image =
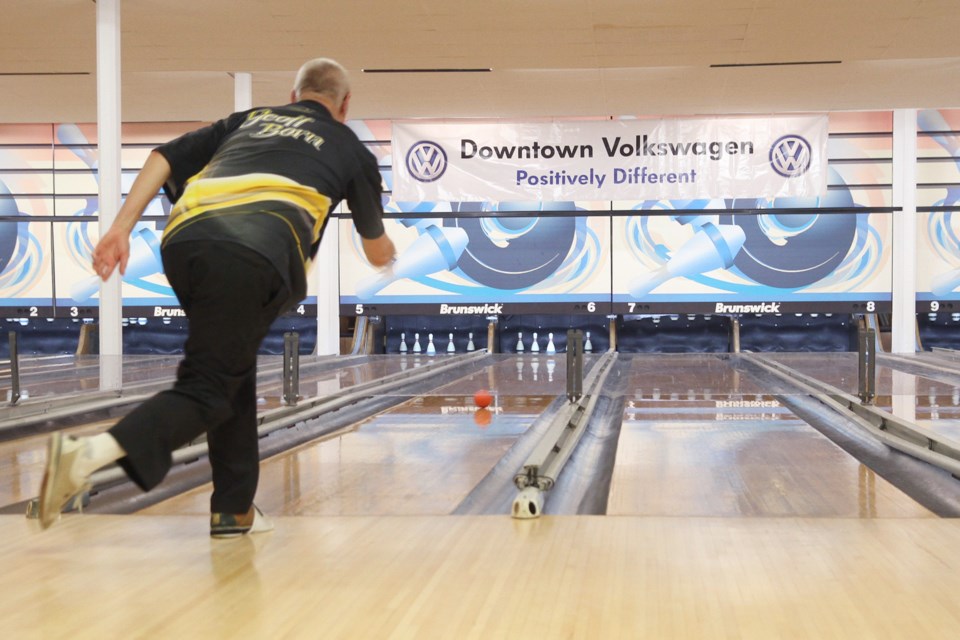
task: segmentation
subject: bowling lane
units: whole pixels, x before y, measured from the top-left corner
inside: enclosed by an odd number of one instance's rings
[[[21,392],[26,392],[24,397],[35,400],[53,396],[65,396],[100,390],[101,356],[82,355],[30,358],[22,358],[20,364]],[[182,355],[147,355],[143,356],[122,356],[122,378],[124,387],[144,383],[172,383]],[[273,377],[274,385],[281,384],[282,356],[265,355],[258,358],[259,378],[264,380]],[[301,356],[301,367],[330,361],[335,356]],[[9,362],[2,368],[9,377]],[[10,382],[8,377],[4,388],[8,390]]]
[[[374,362],[374,357],[360,358],[343,357],[331,356],[303,356],[300,360],[300,395],[325,394],[406,369],[407,364],[391,366],[385,360]],[[34,376],[23,386],[29,398],[21,406],[5,411],[6,407],[0,406],[0,420],[17,415],[20,409],[27,409],[30,403],[38,407],[44,407],[44,397],[57,397],[78,404],[89,398],[84,392],[99,392],[99,357],[92,357],[95,364],[90,364],[90,355]],[[132,396],[150,393],[172,384],[181,356],[125,356],[122,370],[125,395]],[[268,355],[258,358],[258,393],[262,409],[280,405],[283,392],[283,356]],[[351,363],[370,362],[366,368],[350,369]],[[416,368],[425,363],[418,360],[409,362],[409,367]],[[317,371],[323,369],[331,370],[335,367],[338,373],[333,374]],[[137,388],[142,383],[148,384],[147,388]]]
[[[934,517],[934,515],[855,460],[799,418],[749,376],[736,372],[728,359],[702,355],[635,355],[630,369],[626,405],[608,502],[608,514],[653,516],[780,517]]]
[[[919,374],[909,373],[890,366],[878,364],[876,368],[876,406],[933,431],[960,446],[960,387],[949,383]],[[763,358],[773,360],[807,375],[832,385],[854,396],[858,395],[858,355],[854,353],[827,353],[821,354],[792,353],[788,354],[763,354]],[[921,354],[916,355],[917,362],[932,362]]]
[[[565,390],[565,378],[555,372],[552,383],[546,371],[547,359],[542,356],[497,356],[493,364],[474,374],[452,379],[449,383],[359,423],[345,431],[269,459],[262,464],[257,504],[273,515],[427,515],[448,514],[461,502],[554,398]],[[140,513],[175,514],[208,514],[210,485],[146,509]],[[478,388],[490,389],[495,400],[489,409],[475,409],[472,396]]]
[[[0,507],[36,497],[39,489],[44,467],[47,435],[41,434],[0,443]],[[327,394],[400,371],[405,367],[415,368],[427,363],[427,358],[412,359],[404,365],[399,359],[383,356],[360,365],[350,365],[348,360],[341,368],[305,375],[301,380],[301,394]],[[282,381],[279,373],[265,375],[258,385],[260,411],[281,405]],[[116,418],[84,424],[71,428],[67,432],[83,435],[100,432],[115,424]],[[269,361],[261,360],[261,367],[268,368]]]
[[[56,396],[70,395],[99,390],[101,356],[80,355],[30,358],[21,358],[19,362],[21,395],[25,399],[29,398],[34,400]],[[148,381],[172,380],[180,357],[176,356],[123,356],[122,374],[123,384],[128,385]],[[3,364],[1,375],[5,378],[3,385],[6,395],[10,388],[10,366],[8,361]]]

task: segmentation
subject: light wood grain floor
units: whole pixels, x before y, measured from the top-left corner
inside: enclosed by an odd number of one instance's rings
[[[227,541],[207,539],[205,518],[196,516],[117,516],[71,515],[44,533],[20,516],[0,516],[0,614],[5,638],[394,638],[603,638],[761,638],[955,638],[960,627],[960,521],[931,519],[759,519],[600,517],[547,517],[533,522],[495,516],[279,518],[273,533]]]
[[[787,412],[774,418],[754,419],[747,415],[740,420],[710,420],[714,415],[669,421],[649,420],[625,421],[620,434],[607,511],[613,515],[755,517],[935,517],[932,513],[821,435]]]
[[[723,362],[680,360],[669,367],[642,360],[618,450],[610,503],[611,516],[549,516],[535,521],[515,521],[506,516],[465,517],[423,514],[419,500],[446,512],[524,429],[507,418],[537,415],[545,401],[518,395],[563,383],[511,361],[373,418],[354,432],[297,449],[264,464],[265,505],[278,526],[271,534],[215,542],[207,536],[208,487],[135,516],[69,515],[47,532],[21,515],[0,516],[0,638],[307,639],[558,638],[609,639],[960,638],[960,520],[936,519],[777,405],[754,416],[746,409],[702,411],[731,392],[760,394]],[[42,456],[0,448],[3,484],[38,487]],[[498,391],[491,424],[474,424],[470,399],[477,385]],[[452,483],[442,473],[455,460],[473,471]],[[354,486],[352,498],[323,493]],[[704,366],[716,398],[705,395]]]

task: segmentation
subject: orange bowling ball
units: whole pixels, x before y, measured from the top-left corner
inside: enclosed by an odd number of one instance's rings
[[[474,401],[476,406],[482,408],[486,408],[491,404],[493,400],[493,396],[487,391],[481,389],[474,394]]]

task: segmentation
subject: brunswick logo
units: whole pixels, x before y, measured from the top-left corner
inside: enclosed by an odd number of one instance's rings
[[[787,178],[800,176],[810,168],[812,161],[812,150],[810,145],[802,136],[790,134],[779,138],[772,146],[770,152],[770,163],[776,173]]]
[[[421,141],[414,144],[409,151],[406,158],[406,166],[411,176],[420,182],[431,182],[440,178],[444,173],[447,167],[447,155],[441,146],[431,141]]]

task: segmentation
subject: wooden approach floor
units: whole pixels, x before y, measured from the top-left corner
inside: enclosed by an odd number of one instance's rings
[[[209,540],[204,517],[69,515],[46,532],[21,516],[0,516],[0,634],[11,639],[54,638],[347,638],[548,638],[623,639],[644,638],[844,638],[957,638],[960,633],[960,521],[926,518],[855,519],[598,517],[548,517],[529,522],[497,516],[317,517],[277,517],[275,532],[225,541]]]

